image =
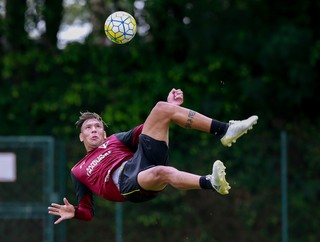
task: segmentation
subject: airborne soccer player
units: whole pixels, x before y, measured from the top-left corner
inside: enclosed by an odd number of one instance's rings
[[[104,129],[104,122],[98,114],[89,112],[82,113],[75,125],[80,129],[79,137],[87,152],[86,156],[72,168],[71,173],[78,201],[78,206],[71,205],[65,197],[63,206],[53,202],[48,209],[50,214],[60,217],[54,222],[57,224],[64,220],[74,218],[88,221],[92,219],[94,215],[93,194],[96,194],[107,200],[114,202],[132,202],[136,203],[148,201],[158,196],[169,185],[177,189],[202,189],[215,190],[222,195],[227,194],[230,187],[225,178],[225,167],[222,162],[218,160],[213,163],[212,174],[203,176],[181,171],[168,165],[169,125],[173,123],[185,128],[193,129],[216,135],[221,141],[224,146],[230,146],[257,123],[258,117],[253,115],[247,119],[240,121],[221,122],[181,106],[183,102],[183,92],[179,89],[171,89],[166,102],[160,100],[153,108],[144,123],[126,132],[118,133],[108,136]]]

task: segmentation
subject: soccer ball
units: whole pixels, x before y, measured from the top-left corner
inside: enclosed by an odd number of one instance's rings
[[[135,19],[128,13],[123,11],[118,11],[113,13],[106,19],[104,27],[105,33],[109,39],[113,42],[117,44],[124,44],[128,42],[135,36],[137,28]]]

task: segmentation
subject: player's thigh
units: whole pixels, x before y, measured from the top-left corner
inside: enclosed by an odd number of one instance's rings
[[[171,105],[169,105],[165,102],[158,102],[152,110],[144,123],[144,127],[143,128],[142,133],[147,135],[155,139],[159,140],[168,141],[169,123],[170,125],[171,115]]]
[[[138,183],[143,189],[148,190],[152,190],[159,191],[164,189],[170,182],[170,177],[173,176],[176,169],[172,167],[164,166],[156,166],[140,172],[137,177]]]

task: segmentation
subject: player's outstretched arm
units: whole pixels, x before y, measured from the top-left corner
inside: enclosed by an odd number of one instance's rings
[[[57,203],[52,203],[50,207],[48,207],[49,212],[48,213],[52,215],[59,216],[61,217],[53,223],[56,224],[57,224],[64,220],[71,219],[75,216],[75,209],[73,205],[69,203],[69,201],[65,198],[63,199],[64,205],[56,204]]]
[[[179,106],[182,105],[183,101],[184,101],[183,96],[183,91],[181,89],[177,89],[173,88],[169,93],[167,98],[167,102],[170,103],[174,104]]]

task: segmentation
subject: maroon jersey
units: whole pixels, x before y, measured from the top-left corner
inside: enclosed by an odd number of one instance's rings
[[[75,218],[83,220],[91,220],[94,214],[93,193],[94,193],[109,201],[123,202],[126,201],[120,193],[117,187],[112,180],[112,172],[116,169],[124,162],[130,159],[137,149],[139,138],[144,124],[142,124],[127,132],[117,133],[112,135],[105,140],[104,143],[97,148],[88,152],[86,156],[82,159],[72,168],[71,173],[72,179],[75,186],[78,202],[78,206],[76,206]]]

